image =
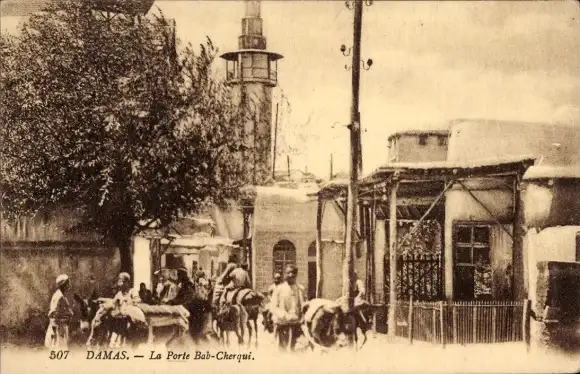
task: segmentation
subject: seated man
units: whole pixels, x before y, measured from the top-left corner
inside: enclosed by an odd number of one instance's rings
[[[115,308],[111,315],[125,326],[127,321],[132,321],[132,323],[146,323],[145,318],[141,310],[135,307],[137,304],[142,302],[138,292],[130,286],[130,274],[123,272],[119,274],[117,285],[119,290],[113,299],[113,301]],[[111,347],[118,347],[124,343],[125,336],[122,337],[115,333],[113,333],[111,337]]]
[[[130,285],[130,276],[127,272],[123,272],[119,274],[117,285],[118,287],[118,291],[114,298],[114,302],[122,308],[127,305],[134,305],[141,302],[139,294]]]
[[[225,289],[235,289],[248,288],[252,288],[250,277],[247,270],[247,265],[243,264],[241,267],[237,267],[230,272],[231,281]]]

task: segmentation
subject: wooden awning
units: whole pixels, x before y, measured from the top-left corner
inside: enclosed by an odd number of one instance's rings
[[[517,157],[510,157],[478,160],[466,162],[452,162],[390,163],[378,168],[371,174],[359,180],[358,184],[361,200],[369,199],[373,201],[382,200],[387,201],[387,187],[395,180],[400,182],[398,196],[436,196],[444,187],[445,181],[474,178],[497,177],[512,175],[523,175],[528,168],[534,164],[535,157],[530,156],[521,156]],[[322,199],[335,199],[346,196],[348,185],[348,181],[331,181],[320,189],[316,195]]]

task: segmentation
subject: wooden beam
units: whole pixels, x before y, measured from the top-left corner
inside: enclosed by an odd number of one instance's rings
[[[512,275],[513,279],[512,284],[513,291],[512,289],[514,299],[517,300],[527,299],[526,290],[528,287],[525,282],[526,276],[526,254],[523,249],[523,237],[521,230],[524,220],[523,213],[521,207],[521,201],[519,179],[515,179],[513,188],[514,210],[513,225],[512,248],[512,254],[513,270]]]
[[[442,198],[447,190],[453,185],[453,181],[447,183],[445,187],[440,193],[437,197],[432,203],[431,205],[423,215],[415,224],[412,228],[400,241],[400,243],[403,243],[414,234],[416,233],[416,232],[419,228],[421,224]]]
[[[398,198],[397,205],[400,206],[409,206],[426,205],[428,206],[432,204],[434,200],[436,200],[436,196],[431,197],[429,196],[416,196],[412,197]]]
[[[396,321],[396,309],[397,295],[396,291],[397,287],[397,191],[400,183],[396,181],[391,184],[390,193],[390,201],[389,238],[389,262],[390,266],[389,275],[389,299],[388,322],[388,336],[395,337]]]
[[[485,204],[478,199],[469,188],[465,186],[465,184],[458,180],[458,182],[470,195],[489,215],[495,222],[498,225],[512,238],[512,242],[514,240],[514,236],[509,232],[497,218],[488,208]]]
[[[316,229],[317,233],[316,242],[316,295],[317,299],[322,297],[322,284],[323,280],[322,263],[322,226],[325,203],[322,199],[318,199],[317,210],[317,214]]]

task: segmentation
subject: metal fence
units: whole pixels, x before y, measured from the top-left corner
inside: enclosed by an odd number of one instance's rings
[[[524,341],[529,327],[529,301],[491,301],[449,302],[445,301],[435,302],[415,302],[411,301],[407,302],[397,302],[395,336],[408,338],[411,342],[416,340],[439,344],[465,344],[511,342]]]
[[[443,273],[442,258],[441,254],[423,254],[413,255],[409,254],[399,256],[397,260],[397,298],[407,300],[412,294],[415,300],[429,301],[440,300],[443,294]],[[390,264],[387,257],[385,260],[385,294],[389,294],[389,280]]]

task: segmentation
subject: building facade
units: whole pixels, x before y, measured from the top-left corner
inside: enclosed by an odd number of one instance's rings
[[[388,141],[388,162],[418,162],[441,161],[446,160],[449,134],[449,130],[440,130],[420,131],[408,131],[398,132],[389,136]]]
[[[441,223],[441,234],[443,275],[436,278],[434,286],[442,288],[441,297],[450,300],[519,300],[533,297],[536,279],[536,264],[542,260],[580,261],[579,239],[580,207],[577,197],[580,193],[580,133],[576,128],[549,124],[488,120],[454,120],[449,125],[448,149],[444,160],[440,162],[441,154],[427,152],[420,158],[409,157],[402,161],[388,163],[361,183],[361,194],[377,204],[376,223],[373,228],[374,244],[371,255],[377,263],[389,264],[389,232],[395,232],[397,236],[397,254],[401,254],[405,220],[416,223],[431,218]],[[375,300],[386,300],[389,291],[388,284],[390,267],[374,266],[373,283],[376,293]],[[395,154],[412,155],[419,147],[418,138],[429,135],[414,131],[412,136],[393,136],[392,139],[408,138],[416,141],[400,142]],[[390,211],[395,206],[396,212],[395,230],[390,223]],[[393,185],[399,186],[395,191],[397,199],[395,205],[391,201]],[[399,273],[408,264],[402,258],[397,265]],[[557,236],[551,245],[544,244]]]

